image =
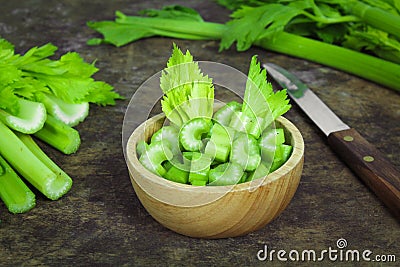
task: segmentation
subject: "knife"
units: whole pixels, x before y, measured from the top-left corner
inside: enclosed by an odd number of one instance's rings
[[[400,222],[400,173],[392,163],[384,157],[382,153],[364,138],[354,129],[344,123],[310,88],[303,83],[293,74],[273,63],[267,63],[262,66],[267,70],[268,74],[274,78],[281,87],[287,88],[287,92],[291,98],[311,119],[322,131],[327,137],[327,141],[331,148],[348,166],[377,196],[388,208]]]

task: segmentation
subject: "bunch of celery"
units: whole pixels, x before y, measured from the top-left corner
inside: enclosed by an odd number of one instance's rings
[[[193,58],[189,51],[184,55],[175,44],[173,52],[168,62],[167,67],[162,73],[160,86],[165,95],[161,102],[162,108],[170,124],[165,125],[152,135],[149,143],[142,140],[137,145],[139,160],[148,170],[171,181],[199,186],[206,185],[230,185],[249,181],[263,177],[280,167],[289,157],[293,147],[285,143],[285,138],[283,128],[273,128],[275,119],[287,112],[290,108],[285,89],[274,93],[271,84],[266,81],[266,71],[262,70],[255,55],[251,60],[244,98],[242,104],[234,101],[227,104],[214,113],[214,87],[211,79],[201,73],[197,63],[193,62]]]
[[[142,11],[143,16],[129,16],[117,11],[115,21],[88,22],[88,26],[102,34],[104,39],[94,38],[87,42],[92,45],[104,43],[121,46],[139,39],[154,36],[160,36],[196,40],[220,40],[220,51],[227,49],[236,42],[237,51],[243,51],[254,45],[273,51],[302,58],[336,68],[381,84],[396,90],[400,90],[400,2],[396,0],[245,0],[241,1],[219,0],[220,4],[234,10],[231,16],[231,20],[224,24],[206,22],[192,9],[179,6],[168,6],[160,10],[146,10]]]
[[[97,81],[90,77],[98,70],[93,64],[88,64],[76,53],[72,52],[64,54],[58,61],[49,59],[58,48],[50,44],[39,47],[33,47],[23,55],[15,54],[13,45],[0,37],[0,183],[0,197],[12,213],[20,213],[31,209],[35,204],[35,196],[29,188],[19,176],[20,175],[49,199],[55,200],[61,197],[71,188],[72,179],[53,162],[40,148],[30,136],[33,135],[67,155],[76,152],[80,144],[80,134],[73,127],[85,119],[89,112],[89,102],[101,105],[113,105],[116,99],[121,98],[108,83]]]

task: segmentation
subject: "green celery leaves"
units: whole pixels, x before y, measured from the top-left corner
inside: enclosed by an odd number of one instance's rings
[[[163,112],[169,120],[179,127],[186,122],[196,117],[211,118],[213,113],[214,91],[214,86],[211,79],[207,76],[202,74],[197,62],[193,62],[193,58],[188,50],[185,55],[174,43],[172,55],[168,61],[167,66],[163,71],[160,81],[160,87],[164,93],[164,97],[161,102]]]

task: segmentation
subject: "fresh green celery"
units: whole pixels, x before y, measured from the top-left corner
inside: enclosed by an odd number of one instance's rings
[[[271,36],[261,31],[251,43],[256,46],[272,51],[305,59],[341,70],[383,85],[400,92],[400,65],[372,56],[335,45],[315,40],[284,31],[277,31]],[[155,18],[126,16],[119,12],[116,22],[94,22],[88,23],[89,27],[102,33],[104,37],[104,42],[113,44],[117,46],[121,46],[135,40],[152,36],[161,36],[194,40],[209,40],[222,39],[224,34],[229,30],[226,24],[222,24],[209,22],[191,21],[183,21],[165,18]],[[223,41],[220,46],[220,50],[228,49],[231,46]],[[254,29],[254,24],[242,26],[246,29]],[[245,40],[249,35],[243,31],[239,31]],[[387,22],[395,27],[399,27],[400,23]]]
[[[288,111],[291,106],[287,97],[286,91],[282,90],[275,93],[273,91],[272,84],[267,81],[266,70],[261,68],[260,64],[257,59],[257,56],[253,56],[251,60],[242,107],[241,112],[235,112],[230,121],[230,127],[252,135],[257,139],[259,138],[263,130],[278,117]]]
[[[143,155],[143,154],[148,148],[148,144],[143,140],[139,140],[141,141],[138,141],[136,148],[137,154],[140,159],[141,155]]]
[[[164,176],[166,172],[165,168],[162,165],[162,163],[173,158],[173,155],[169,148],[165,144],[163,141],[155,141],[157,142],[152,142],[147,148],[144,153],[140,156],[139,160],[143,165],[144,167],[155,174],[159,175],[160,176]]]
[[[172,153],[175,155],[180,152],[179,141],[179,132],[177,128],[171,125],[167,125],[169,126],[164,126],[154,133],[151,138],[151,142],[161,141],[165,141],[166,145],[168,145]]]
[[[284,32],[275,35],[273,40],[267,38],[257,40],[254,44],[260,47],[273,51],[293,56],[302,58],[341,70],[361,77],[389,87],[394,89],[400,91],[400,64],[396,64],[379,58],[351,50],[338,46],[325,43],[308,38]]]
[[[195,118],[186,122],[181,128],[179,135],[179,140],[184,149],[188,151],[199,151],[204,148],[204,141],[203,143],[204,136],[208,134],[212,127],[212,123],[209,119],[201,118]]]
[[[211,119],[213,114],[214,96],[214,87],[212,79],[202,73],[197,62],[193,62],[193,57],[188,50],[185,54],[174,44],[172,54],[167,63],[167,66],[162,73],[160,80],[160,89],[164,92],[164,96],[161,102],[162,109],[169,121],[179,128],[184,124],[192,119],[198,118],[207,119]]]
[[[209,184],[207,185],[216,185],[214,186],[220,185],[224,186],[225,185],[232,185],[236,184],[240,182],[242,178],[244,173],[243,168],[239,165],[233,162],[229,162],[229,163],[220,164],[215,168],[210,170],[209,175]]]
[[[235,133],[234,129],[229,127],[225,127],[218,123],[215,123],[211,129],[211,135],[210,139],[207,143],[205,149],[205,154],[209,155],[215,160],[219,162],[227,162],[229,157],[230,152]]]
[[[281,128],[277,128],[275,129],[269,129],[263,132],[263,133],[258,141],[258,144],[260,148],[261,152],[261,156],[263,161],[269,163],[269,165],[273,161],[275,153],[277,147],[285,142],[285,138],[283,129]]]
[[[171,181],[172,181],[185,184],[188,183],[189,176],[189,172],[182,169],[178,167],[173,165],[169,169],[165,174],[163,177]]]
[[[245,133],[238,133],[233,142],[230,157],[230,161],[239,164],[243,169],[247,171],[251,171],[255,170],[260,163],[261,159],[260,150],[258,146],[257,141],[253,136]]]
[[[96,22],[88,22],[87,25],[91,28],[101,32],[105,35],[103,40],[96,38],[88,41],[88,44],[95,45],[102,43],[110,43],[117,46],[122,46],[130,42],[132,42],[142,38],[154,36],[168,36],[182,39],[201,40],[220,39],[221,36],[219,31],[215,31],[216,27],[215,23],[201,22],[201,28],[197,22],[189,21],[179,21],[172,19],[150,18],[143,17],[127,16],[120,11],[116,11],[116,15],[117,17],[115,22],[108,21]],[[218,25],[222,30],[225,25]],[[109,29],[115,29],[115,33],[114,30],[110,32]],[[135,24],[135,28],[131,26]]]
[[[15,172],[11,167],[5,160],[4,158],[0,156],[0,197],[7,207],[11,213],[23,213],[28,211],[34,207],[36,203],[34,194]]]
[[[67,103],[59,98],[55,97],[54,95],[46,94],[42,94],[40,101],[44,104],[48,113],[69,126],[76,126],[81,122],[88,116],[89,112],[89,103],[85,102],[79,103]]]
[[[57,149],[65,154],[70,154],[75,153],[78,149],[80,145],[81,141],[80,136],[78,131],[50,115],[47,115],[46,121],[43,127],[33,135],[36,137]]]
[[[380,29],[390,34],[394,35],[398,38],[400,38],[400,16],[395,15],[380,8],[374,7],[363,2],[359,1],[348,0],[344,1],[344,5],[350,13],[355,15],[360,18],[366,23],[378,29]]]
[[[22,132],[27,134],[31,134],[36,132],[43,127],[46,119],[46,111],[45,106],[41,103],[30,101],[22,98],[18,98],[18,103],[19,109],[17,114],[13,115],[8,113],[4,110],[0,108],[0,120],[9,127],[14,130]]]
[[[70,176],[66,173],[51,159],[44,152],[37,144],[30,135],[22,134],[17,132],[16,134],[23,143],[34,155],[38,159],[48,168],[56,175],[56,179],[53,181],[49,181],[50,183],[46,185],[49,186],[48,192],[47,194],[50,199],[54,200],[58,199],[67,193],[71,188],[73,182]]]
[[[0,123],[0,134],[3,138],[0,138],[0,153],[18,173],[22,176],[31,184],[47,197],[52,200],[56,200],[69,191],[73,181],[67,176],[60,172],[59,169],[34,142],[29,135],[25,135],[17,132],[15,133],[2,123]]]
[[[259,137],[262,131],[262,119],[254,116],[252,116],[242,112],[235,112],[232,117],[229,126],[230,127],[237,130],[238,131],[253,135],[256,139]]]
[[[274,159],[271,166],[270,171],[271,172],[275,171],[277,169],[281,166],[287,161],[290,156],[293,149],[293,147],[289,145],[284,144],[280,144],[282,145],[277,146],[275,153]]]
[[[205,182],[204,185],[208,182],[208,175],[212,161],[212,158],[208,155],[197,152],[193,152],[192,155],[190,172],[189,177],[189,182],[194,185],[199,185]]]
[[[235,111],[240,111],[242,108],[242,104],[239,103],[235,101],[232,101],[226,104],[217,111],[214,113],[213,118],[214,120],[224,126],[228,126]]]
[[[246,182],[251,181],[253,180],[262,178],[267,176],[270,171],[270,170],[265,164],[261,162],[258,166],[254,171],[250,173],[246,180]]]

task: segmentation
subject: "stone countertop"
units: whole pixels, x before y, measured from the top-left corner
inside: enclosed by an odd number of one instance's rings
[[[262,249],[292,251],[338,249],[336,242],[343,237],[347,242],[347,250],[371,250],[373,256],[394,254],[400,261],[400,225],[368,188],[331,151],[324,136],[295,104],[286,116],[302,131],[306,147],[303,175],[298,189],[292,201],[284,212],[272,222],[260,230],[241,237],[215,240],[195,239],[177,234],[163,227],[150,216],[139,202],[131,185],[122,150],[121,134],[125,111],[133,94],[142,83],[165,66],[174,41],[184,50],[189,49],[196,60],[211,61],[226,64],[246,73],[252,55],[257,54],[260,59],[277,63],[299,75],[346,123],[355,128],[380,149],[394,165],[400,168],[400,96],[397,92],[345,73],[307,61],[255,48],[240,53],[232,49],[218,53],[218,41],[191,41],[163,38],[149,38],[118,48],[106,45],[91,47],[86,45],[87,39],[99,36],[85,25],[87,21],[113,19],[115,9],[131,15],[144,8],[159,8],[164,5],[179,3],[195,8],[209,21],[223,22],[228,19],[229,12],[211,1],[87,1],[71,0],[47,1],[41,0],[2,1],[0,10],[0,36],[15,44],[16,52],[21,53],[32,47],[50,42],[59,47],[57,57],[69,51],[77,51],[89,62],[96,60],[96,66],[100,69],[95,78],[112,84],[118,92],[126,98],[115,105],[105,107],[91,106],[90,116],[77,127],[81,135],[82,145],[76,154],[65,156],[43,144],[39,143],[50,157],[75,180],[71,191],[58,201],[50,201],[37,192],[37,203],[34,209],[24,214],[11,215],[2,202],[0,206],[0,266],[73,266],[148,266],[163,265],[239,266],[262,265],[267,263],[258,260],[257,253]],[[341,260],[330,261],[326,255],[324,266],[335,265]],[[275,255],[273,265],[285,265]]]

